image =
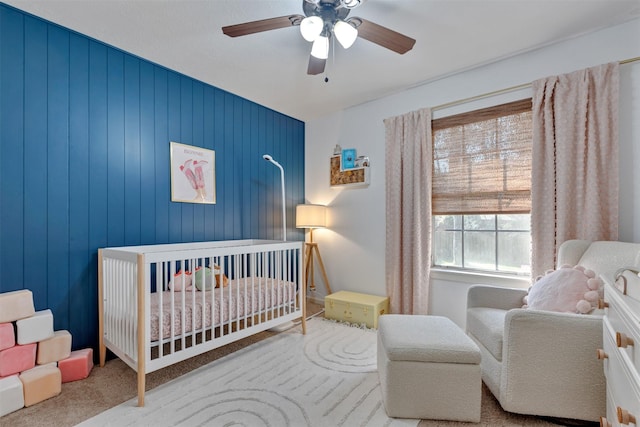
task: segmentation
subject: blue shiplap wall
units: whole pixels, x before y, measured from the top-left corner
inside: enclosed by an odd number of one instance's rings
[[[7,6],[0,3],[0,292],[29,289],[33,292],[36,310],[52,309],[55,330],[66,329],[72,333],[74,349],[97,345],[97,251],[99,247],[197,241],[251,238],[281,239],[280,170],[262,159],[263,153],[269,153],[285,168],[288,240],[303,240],[303,232],[294,228],[294,205],[304,202],[304,123],[251,102]],[[170,202],[169,141],[208,148],[216,151],[217,205],[207,205]]]

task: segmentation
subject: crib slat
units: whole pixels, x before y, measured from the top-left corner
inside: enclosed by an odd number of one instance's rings
[[[147,318],[145,308],[146,303],[145,292],[145,265],[144,254],[138,254],[137,261],[137,278],[136,299],[133,301],[137,301],[137,354],[138,400],[138,406],[144,406],[145,380],[146,368],[145,370],[147,342],[146,325]]]

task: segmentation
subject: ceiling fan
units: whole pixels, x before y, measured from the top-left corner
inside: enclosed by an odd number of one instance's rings
[[[293,26],[299,26],[302,36],[308,41],[313,43],[308,65],[307,74],[316,75],[324,72],[325,66],[329,51],[329,39],[334,36],[339,43],[346,49],[352,45],[358,36],[362,38],[398,53],[403,54],[412,49],[416,40],[397,32],[359,17],[348,17],[352,9],[366,2],[366,0],[302,0],[304,16],[296,14],[254,21],[222,27],[223,33],[231,37],[236,37]]]

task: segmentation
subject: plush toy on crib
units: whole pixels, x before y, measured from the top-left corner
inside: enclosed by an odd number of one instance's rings
[[[578,265],[574,267],[568,265],[564,265],[555,271],[549,271],[532,285],[527,296],[523,298],[524,308],[583,314],[590,313],[597,305],[603,293],[603,282],[597,278],[595,272]]]
[[[213,273],[216,283],[215,288],[228,286],[228,279],[219,266],[214,264],[213,271],[208,267],[203,268],[200,266],[195,269],[195,273],[188,271],[184,272],[181,270],[174,274],[174,279],[169,284],[169,289],[173,289],[178,292],[191,290],[195,284],[197,291],[210,290],[212,282],[211,277]]]
[[[174,274],[174,279],[169,284],[169,289],[173,289],[178,292],[183,291],[188,291],[192,289],[192,273],[189,271],[184,272],[181,270]]]
[[[201,268],[203,267],[196,267],[194,275],[194,281],[196,288],[200,291],[206,290],[210,290],[212,282],[211,277],[212,273],[214,275],[216,283],[215,288],[228,286],[228,278],[224,274],[219,266],[214,264],[213,272],[209,267]]]

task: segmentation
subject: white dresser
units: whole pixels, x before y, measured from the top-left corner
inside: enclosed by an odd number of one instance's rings
[[[603,324],[603,349],[598,351],[598,357],[603,360],[604,371],[606,379],[607,401],[607,416],[601,418],[601,426],[640,426],[640,280],[636,274],[625,272],[627,295],[624,294],[624,281],[621,277],[616,283],[612,277],[601,277],[605,283],[605,294],[604,298],[605,314]]]

